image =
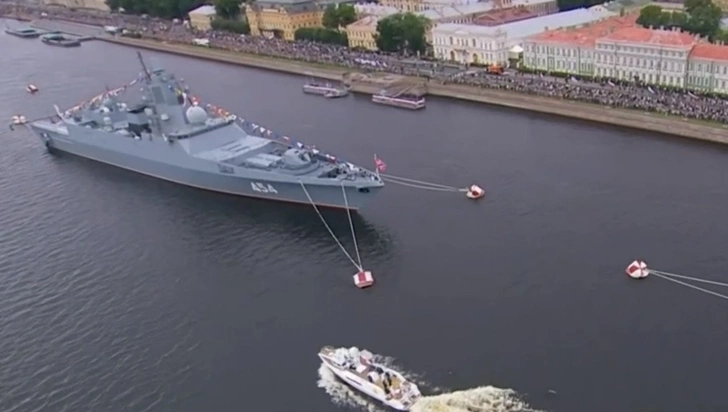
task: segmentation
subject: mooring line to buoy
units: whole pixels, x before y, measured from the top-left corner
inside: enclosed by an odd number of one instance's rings
[[[462,192],[467,191],[467,188],[464,189],[451,186],[434,183],[418,180],[385,174],[380,173],[379,175],[386,181],[388,181],[406,186],[426,189],[435,190],[445,191]]]
[[[342,186],[342,192],[345,203],[345,208],[346,206],[350,229],[351,233],[358,262],[361,271],[363,267],[359,249],[355,231],[353,221],[351,210],[350,210],[344,184],[342,180],[341,188]]]
[[[728,296],[703,288],[675,279],[669,276],[663,275],[663,274],[653,270],[649,270],[651,274],[658,277],[693,289],[708,294],[727,300],[728,300]]]
[[[336,236],[333,231],[328,224],[310,195],[303,181],[299,180],[299,182],[310,203],[311,203],[319,217],[322,222],[339,247],[346,256],[355,267],[362,273],[363,269],[352,257],[343,245]]]
[[[660,271],[650,269],[649,272],[653,274],[657,274],[673,278],[677,278],[687,280],[719,286],[728,287],[728,283],[719,282],[710,280],[692,277],[681,275]]]

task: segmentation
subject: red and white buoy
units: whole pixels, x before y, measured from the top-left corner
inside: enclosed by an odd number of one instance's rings
[[[467,189],[466,196],[470,199],[474,199],[472,200],[478,199],[483,197],[485,193],[483,189],[477,185],[473,184]]]
[[[369,287],[374,284],[374,279],[371,272],[362,270],[357,273],[353,276],[354,280],[355,286],[361,289]]]
[[[33,94],[39,91],[39,90],[35,85],[31,84],[29,84],[28,86],[27,84],[26,90],[28,93]]]
[[[626,274],[630,277],[634,279],[642,279],[646,278],[649,274],[649,270],[645,262],[641,261],[635,260],[626,268]]]

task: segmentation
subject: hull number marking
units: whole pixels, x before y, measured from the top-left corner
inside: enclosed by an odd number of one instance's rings
[[[252,190],[257,192],[264,193],[276,193],[277,195],[278,191],[272,186],[273,185],[256,182],[251,182],[251,186]]]

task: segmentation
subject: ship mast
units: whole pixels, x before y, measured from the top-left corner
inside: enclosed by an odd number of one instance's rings
[[[137,56],[142,67],[145,75],[146,80],[149,81],[151,80],[151,76],[149,71],[147,68],[146,64],[145,64],[141,54],[138,50],[137,52]]]

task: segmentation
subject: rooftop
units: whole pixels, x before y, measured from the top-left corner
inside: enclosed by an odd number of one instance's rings
[[[376,29],[380,17],[370,15],[356,21],[346,26],[346,30],[352,29],[365,28],[369,28]]]
[[[356,13],[361,16],[373,15],[382,17],[387,16],[398,13],[400,11],[394,7],[384,6],[368,3],[370,4],[358,4],[354,5]]]
[[[547,31],[534,36],[529,40],[536,42],[556,43],[561,45],[582,46],[593,47],[598,39],[620,29],[635,26],[638,15],[637,13],[619,17],[615,17],[589,24],[580,28],[563,29]]]
[[[491,26],[500,25],[508,23],[537,17],[537,14],[524,7],[517,7],[501,10],[494,10],[481,15],[474,19],[473,24],[484,26]]]
[[[216,13],[215,7],[211,5],[203,5],[189,12],[188,14],[206,15],[207,16],[215,15]]]
[[[431,20],[443,19],[488,12],[494,10],[495,6],[493,0],[479,2],[475,2],[467,4],[443,7],[441,8],[428,10],[420,13],[419,14]],[[510,7],[523,7],[554,2],[554,0],[512,0]],[[452,0],[451,3],[455,1],[456,0]],[[459,0],[463,1],[467,0]]]
[[[656,30],[639,27],[629,27],[620,29],[600,39],[605,41],[618,42],[648,44],[678,47],[686,47],[691,46],[697,42],[696,38],[691,34],[678,31],[666,30]]]
[[[699,43],[694,46],[690,55],[690,58],[704,59],[711,60],[717,60],[728,61],[728,46],[716,44],[703,43]]]
[[[507,38],[520,38],[529,37],[547,30],[555,28],[570,27],[578,26],[615,16],[615,13],[610,12],[601,7],[593,7],[588,9],[584,8],[569,11],[501,25],[492,27],[472,25],[454,24],[443,24],[436,26],[433,30],[433,34],[448,34],[465,35],[469,34],[476,35],[481,35],[493,37],[504,36]]]

